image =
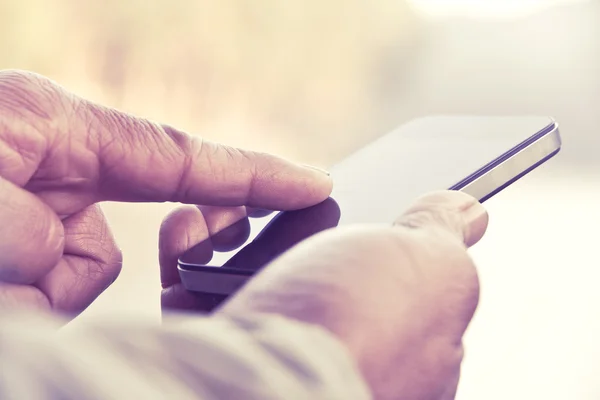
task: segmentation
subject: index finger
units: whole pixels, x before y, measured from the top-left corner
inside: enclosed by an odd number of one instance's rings
[[[282,210],[303,208],[327,199],[332,189],[332,181],[328,174],[317,169],[296,164],[272,155],[234,148],[194,137],[168,126],[155,123],[90,103],[85,101],[88,123],[94,129],[99,163],[100,196],[105,200],[128,201],[166,201],[196,204],[227,206],[247,205],[253,207]]]
[[[39,192],[57,193],[62,197],[64,191],[84,199],[84,206],[103,200],[127,201],[176,202],[224,206],[248,205],[259,208],[288,210],[307,207],[324,200],[330,194],[332,183],[328,175],[311,168],[301,166],[271,155],[237,149],[202,140],[172,128],[92,103],[73,95],[50,80],[34,73],[0,70],[0,133],[7,143],[3,152],[0,168],[4,178],[20,186],[27,185]]]

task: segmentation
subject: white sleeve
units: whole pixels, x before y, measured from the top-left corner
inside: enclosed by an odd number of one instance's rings
[[[0,318],[0,398],[4,400],[95,399],[203,399],[248,400],[285,399],[368,400],[371,396],[360,374],[346,350],[334,337],[322,329],[276,316],[265,316],[236,319],[221,317],[181,317],[161,326],[132,321],[112,321],[59,331],[35,318]]]

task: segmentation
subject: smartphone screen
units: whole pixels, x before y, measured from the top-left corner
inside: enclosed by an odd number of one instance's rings
[[[380,138],[352,154],[330,170],[335,184],[331,197],[323,203],[306,209],[279,213],[251,220],[251,234],[246,244],[236,251],[216,254],[209,264],[227,273],[230,269],[245,270],[249,275],[298,242],[318,232],[341,225],[352,224],[391,223],[418,197],[430,191],[450,189],[465,190],[484,175],[488,178],[478,198],[483,201],[558,152],[560,145],[559,139],[543,142],[539,140],[555,130],[558,139],[555,121],[546,117],[480,117],[438,116],[415,120]],[[505,168],[502,163],[523,153],[524,148],[533,149],[526,160],[521,154],[521,161],[510,166],[515,179],[495,181],[491,170]],[[194,269],[196,262],[184,256],[180,259],[180,267]]]

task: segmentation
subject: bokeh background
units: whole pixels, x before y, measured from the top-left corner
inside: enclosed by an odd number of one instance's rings
[[[458,399],[600,399],[600,256],[598,249],[600,218],[600,134],[598,126],[600,103],[600,1],[489,0],[331,0],[327,1],[153,0],[0,0],[0,68],[30,69],[50,77],[82,96],[143,116],[168,123],[195,134],[237,146],[278,153],[295,160],[326,167],[362,145],[414,117],[435,114],[517,115],[538,114],[554,116],[560,124],[565,144],[561,155],[487,203],[492,218],[488,236],[471,251],[480,268],[482,291],[480,307],[466,338],[467,354]],[[174,205],[105,204],[105,209],[126,257],[122,276],[78,321],[121,313],[159,320],[157,232],[161,219]]]

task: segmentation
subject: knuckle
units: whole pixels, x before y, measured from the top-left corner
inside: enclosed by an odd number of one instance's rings
[[[195,187],[191,177],[194,166],[206,149],[205,142],[200,138],[190,136],[174,129],[164,130],[172,140],[176,147],[176,152],[182,160],[180,169],[174,190],[173,198],[185,199],[189,197],[190,191]]]
[[[63,224],[54,213],[49,210],[44,210],[44,212],[32,212],[29,218],[28,228],[30,237],[36,238],[30,242],[32,246],[36,246],[31,253],[33,256],[43,248],[44,254],[52,254],[58,256],[61,254],[65,244],[65,233]]]
[[[106,260],[106,274],[112,277],[115,277],[119,275],[122,269],[123,261],[123,255],[121,250],[114,245],[113,248],[110,252]]]
[[[68,243],[67,247],[71,253],[87,260],[89,268],[85,272],[85,276],[95,281],[104,281],[114,279],[121,271],[123,256],[111,232],[110,228],[100,205],[96,204],[89,207],[79,214],[72,217],[66,223],[67,227]]]
[[[199,144],[194,141],[189,135],[169,125],[161,125],[162,130],[172,142],[181,152],[187,154],[191,152],[195,146]]]
[[[135,128],[132,119],[128,116],[120,115],[117,111],[84,101],[79,107],[79,113],[81,121],[85,124],[84,128],[88,134],[88,140],[96,147],[101,154],[106,153],[115,153],[124,156],[136,145]],[[113,134],[105,134],[109,132]]]
[[[74,108],[73,96],[49,79],[35,73],[17,70],[5,70],[0,72],[0,138],[8,143],[26,151],[32,143],[46,143],[54,138],[58,134],[67,130],[66,124]]]
[[[103,287],[107,287],[115,281],[120,274],[122,267],[122,259],[120,256],[119,251],[116,251],[114,256],[112,255],[108,258],[101,259],[93,258],[84,258],[83,261],[87,267],[82,272],[81,279],[86,281],[97,282]]]
[[[40,75],[31,72],[15,70],[7,70],[5,71],[0,71],[0,106],[2,111],[20,115],[24,117],[36,116],[45,120],[51,120],[55,113],[54,112],[56,101],[63,99],[62,92],[59,86],[50,80]]]

